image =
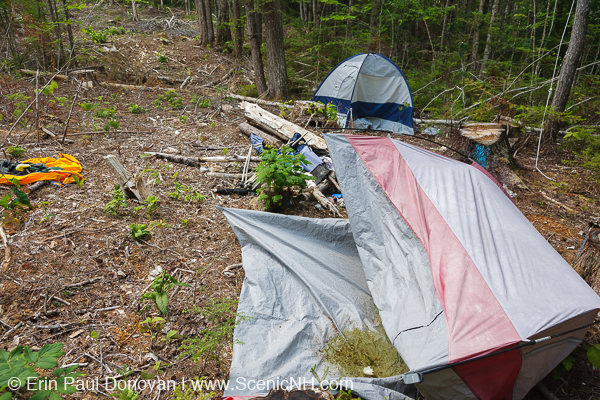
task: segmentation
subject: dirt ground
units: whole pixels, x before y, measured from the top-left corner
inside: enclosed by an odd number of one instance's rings
[[[238,298],[243,280],[243,268],[224,275],[224,268],[241,262],[241,248],[223,215],[214,207],[253,208],[252,196],[216,195],[215,188],[236,188],[237,181],[208,177],[206,171],[240,173],[244,163],[208,163],[201,169],[141,156],[146,152],[171,152],[186,156],[247,155],[249,140],[236,127],[245,120],[237,102],[226,96],[253,82],[248,57],[238,62],[220,49],[204,49],[194,40],[195,24],[180,14],[170,22],[165,13],[146,10],[141,23],[121,23],[113,19],[125,11],[117,7],[87,11],[79,17],[98,29],[111,23],[137,31],[133,34],[112,36],[110,42],[99,46],[88,42],[80,47],[96,57],[97,72],[83,78],[92,82],[93,88],[79,88],[79,81],[59,81],[55,93],[40,100],[39,117],[47,128],[60,138],[65,130],[73,96],[77,95],[65,142],[56,140],[29,126],[20,126],[7,137],[11,122],[7,117],[0,121],[0,137],[4,143],[20,144],[27,150],[21,158],[55,157],[61,153],[72,155],[82,163],[85,180],[82,186],[46,187],[29,194],[34,208],[27,212],[19,226],[6,226],[13,255],[12,268],[0,279],[0,319],[9,326],[24,325],[7,336],[7,327],[0,324],[0,344],[4,350],[21,344],[37,348],[48,342],[63,342],[66,354],[60,361],[62,365],[79,362],[85,365],[79,369],[91,377],[116,373],[125,365],[138,371],[151,371],[158,361],[170,364],[158,373],[170,379],[200,375],[201,367],[188,358],[178,358],[181,340],[153,341],[150,334],[141,332],[138,323],[150,316],[158,316],[154,305],[142,311],[140,298],[161,268],[192,286],[173,289],[165,331],[174,330],[189,338],[207,326],[199,314],[182,312],[217,298]],[[549,148],[542,151],[540,168],[551,180],[534,171],[535,147],[528,147],[518,152],[517,161],[523,168],[515,172],[526,186],[513,188],[514,200],[521,211],[564,258],[572,263],[592,222],[598,222],[598,185],[584,168],[563,165],[565,154]],[[142,174],[159,200],[157,210],[149,215],[132,210],[140,204],[133,200],[115,216],[104,211],[116,182],[103,157],[115,154],[131,174]],[[575,351],[573,369],[556,379],[549,375],[543,383],[561,399],[600,399],[600,378],[580,348]],[[35,98],[36,78],[22,74],[0,76],[2,96],[19,93]],[[316,202],[304,201],[286,211],[292,214],[324,218],[333,217],[328,211],[316,209]],[[142,242],[130,238],[128,226],[135,223],[153,225],[151,238]],[[119,130],[102,131],[107,119],[97,118],[96,111],[114,107]],[[171,198],[177,184],[186,185],[204,197],[202,201]],[[403,136],[399,139],[451,156],[448,148]],[[229,370],[208,364],[206,378],[226,378]],[[181,99],[181,106],[158,98],[173,88]],[[1,114],[11,115],[17,105],[3,99],[0,105]],[[84,392],[71,397],[101,398],[103,393]],[[600,342],[598,329],[589,332],[588,343]],[[104,82],[145,86],[141,88],[108,86]],[[129,112],[132,103],[148,111],[135,114]],[[78,103],[94,103],[96,108],[86,112]],[[101,333],[97,342],[90,337],[92,330]],[[540,399],[534,389],[527,399]],[[231,346],[224,357],[227,365],[231,355]],[[57,97],[69,98],[63,106]],[[159,52],[169,59],[161,63]],[[48,77],[38,79],[42,86]]]

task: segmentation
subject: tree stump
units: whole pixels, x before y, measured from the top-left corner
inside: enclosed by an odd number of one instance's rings
[[[472,123],[463,125],[458,131],[458,134],[451,135],[451,146],[469,157],[474,161],[487,170],[496,180],[511,190],[517,188],[522,189],[526,187],[522,180],[512,171],[518,167],[512,156],[511,147],[508,138],[508,134],[511,128],[508,124],[492,123]]]

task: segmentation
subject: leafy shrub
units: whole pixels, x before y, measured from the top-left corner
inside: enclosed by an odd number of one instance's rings
[[[148,113],[147,112],[147,110],[146,110],[142,107],[136,104],[132,103],[129,104],[129,109],[132,114]]]
[[[130,231],[129,235],[133,238],[137,240],[139,240],[143,238],[151,235],[150,231],[148,229],[147,225],[143,224],[137,224],[135,223],[128,226],[130,230]]]
[[[31,208],[30,201],[26,193],[20,190],[20,185],[19,181],[15,178],[11,178],[9,181],[13,184],[10,188],[11,193],[4,196],[0,201],[0,206],[6,210],[12,210],[21,206],[25,206]],[[13,198],[12,196],[16,196]]]
[[[164,94],[158,94],[156,99],[152,103],[156,106],[154,107],[160,108],[165,101],[170,105],[173,110],[178,110],[183,108],[183,101],[177,92],[171,89]]]
[[[150,287],[150,292],[143,293],[142,299],[149,299],[153,301],[159,311],[164,315],[168,315],[168,309],[169,297],[167,292],[176,286],[192,287],[189,284],[178,281],[177,279],[163,270],[161,274],[156,277]]]
[[[155,213],[158,207],[158,204],[159,200],[156,196],[152,195],[142,202],[142,205],[134,208],[134,212],[138,213],[137,212],[145,208],[146,208],[146,215],[149,219],[151,215]]]
[[[306,180],[315,180],[315,177],[303,174],[301,163],[309,164],[304,155],[300,154],[296,154],[292,148],[284,145],[281,149],[267,148],[261,153],[261,161],[256,169],[257,181],[266,185],[258,189],[259,196],[259,200],[265,201],[265,208],[267,209],[273,206],[281,206],[285,195],[291,193],[293,189],[300,189],[306,187]]]
[[[115,186],[112,192],[112,196],[113,196],[112,200],[107,203],[104,208],[105,213],[111,213],[116,216],[120,208],[124,209],[128,209],[128,203],[125,194],[123,190],[119,185],[115,185]]]
[[[32,351],[29,347],[17,346],[9,352],[0,349],[0,394],[0,400],[9,400],[14,396],[12,392],[6,390],[10,381],[12,391],[16,391],[23,388],[32,389],[36,392],[32,398],[36,400],[44,400],[49,397],[53,400],[61,399],[60,394],[74,394],[77,390],[74,386],[66,383],[84,374],[74,372],[78,367],[78,365],[54,369],[52,374],[55,379],[40,376],[37,370],[49,370],[57,367],[59,358],[65,354],[62,350],[63,343],[45,344],[38,352]],[[36,383],[31,382],[37,378]]]
[[[24,148],[16,146],[11,146],[7,148],[7,153],[12,156],[17,158],[22,157],[26,150]]]
[[[580,161],[583,167],[592,171],[594,179],[600,183],[600,138],[597,134],[597,128],[591,127],[579,127],[571,130],[565,136],[563,147],[573,151],[573,152]],[[563,162],[568,164],[571,162],[563,160]]]

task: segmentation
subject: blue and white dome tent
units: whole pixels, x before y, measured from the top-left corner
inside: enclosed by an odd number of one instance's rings
[[[349,127],[350,118],[354,119],[354,128],[381,130],[413,135],[413,100],[409,85],[399,67],[389,59],[380,54],[369,53],[355,55],[347,59],[334,68],[322,82],[313,97],[313,101],[319,101],[325,104],[332,103],[336,105],[338,112],[338,122],[341,127]]]

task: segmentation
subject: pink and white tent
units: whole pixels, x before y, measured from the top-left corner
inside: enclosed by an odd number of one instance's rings
[[[227,396],[267,394],[269,386],[246,386],[246,381],[295,382],[286,387],[300,386],[298,378],[312,379],[312,370],[338,380],[345,371],[327,360],[320,351],[330,340],[348,329],[374,330],[380,320],[386,335],[410,369],[410,373],[389,377],[347,377],[345,387],[367,400],[405,400],[417,397],[414,385],[429,400],[477,399],[482,400],[521,399],[578,345],[600,309],[600,298],[538,232],[491,177],[479,166],[466,164],[390,138],[330,134],[326,138],[350,219],[315,219],[244,210],[223,210],[242,246],[243,265],[246,272],[238,310],[253,319],[242,321],[235,331],[235,340]]]
[[[503,352],[536,339],[570,331],[591,323],[600,309],[600,298],[540,234],[491,178],[477,166],[468,165],[409,144],[388,138],[347,135],[328,135],[326,139],[343,193],[355,241],[374,302],[379,310],[386,333],[412,371],[425,371],[424,379],[417,386],[427,399],[520,399],[558,364],[580,343],[588,327],[549,340]],[[500,354],[447,368],[440,368],[491,353]]]

